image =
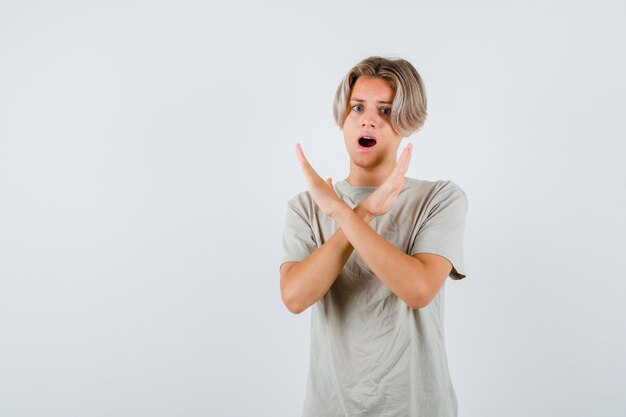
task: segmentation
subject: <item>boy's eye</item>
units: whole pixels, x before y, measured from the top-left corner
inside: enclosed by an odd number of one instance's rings
[[[363,110],[363,106],[359,104],[352,106],[352,110],[359,112]]]
[[[380,113],[385,116],[387,116],[391,114],[391,109],[385,107],[380,109]]]

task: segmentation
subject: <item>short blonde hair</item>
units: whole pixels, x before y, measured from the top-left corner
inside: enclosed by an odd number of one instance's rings
[[[360,62],[349,71],[338,86],[333,105],[333,114],[337,124],[342,127],[349,112],[352,89],[357,79],[361,76],[369,76],[383,79],[389,83],[395,93],[391,111],[391,125],[403,137],[409,136],[423,125],[427,115],[427,102],[424,84],[419,74],[412,64],[403,59],[389,59],[377,56],[372,56]]]

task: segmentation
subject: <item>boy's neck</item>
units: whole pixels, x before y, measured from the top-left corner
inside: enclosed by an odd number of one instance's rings
[[[350,167],[350,172],[346,180],[350,185],[357,186],[379,186],[384,182],[394,169],[395,164],[384,167],[379,166],[371,170],[355,165],[351,160]]]

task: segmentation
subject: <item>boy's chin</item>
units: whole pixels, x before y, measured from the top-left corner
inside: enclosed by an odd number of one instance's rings
[[[355,155],[351,155],[350,159],[352,164],[360,168],[369,170],[373,170],[382,165],[382,161],[379,157],[375,157],[369,154],[359,154]]]

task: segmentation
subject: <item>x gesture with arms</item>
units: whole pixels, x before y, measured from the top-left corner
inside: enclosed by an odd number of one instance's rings
[[[339,274],[353,250],[356,250],[373,272],[391,291],[413,308],[421,308],[428,304],[439,290],[452,267],[448,260],[440,256],[432,254],[420,254],[410,256],[395,247],[374,231],[368,224],[372,218],[383,215],[392,209],[404,185],[404,179],[411,159],[412,145],[409,144],[404,150],[387,178],[363,201],[352,210],[336,193],[329,177],[326,181],[318,175],[306,158],[300,145],[296,146],[297,156],[308,185],[311,196],[322,212],[335,220],[340,227],[332,237],[302,262],[285,262],[281,268],[281,292],[285,303],[292,312],[299,313],[314,303],[326,293]]]

